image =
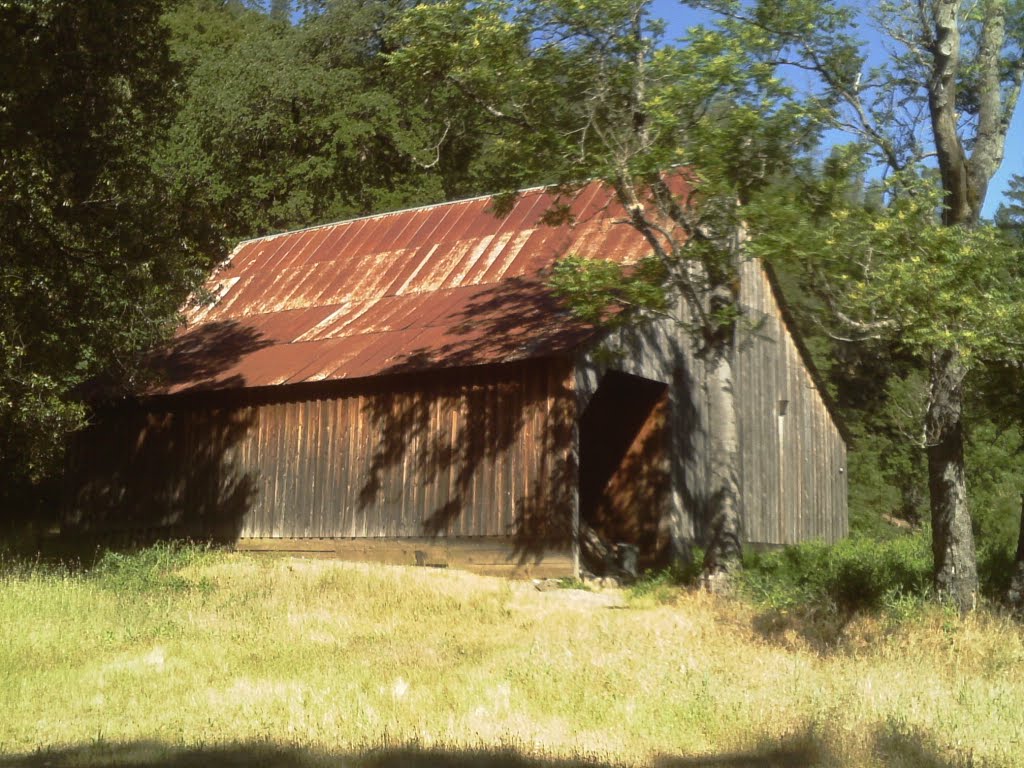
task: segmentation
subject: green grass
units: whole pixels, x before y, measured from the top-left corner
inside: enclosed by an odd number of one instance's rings
[[[923,609],[901,622],[854,616],[826,647],[806,625],[743,603],[671,588],[667,583],[633,592],[536,591],[532,585],[427,569],[364,566],[324,561],[269,559],[161,546],[135,556],[108,556],[89,572],[7,566],[0,580],[0,766],[196,766],[275,765],[445,766],[754,765],[915,766],[1020,765],[1024,730],[1024,637],[1018,625],[988,613],[962,620],[938,609]]]

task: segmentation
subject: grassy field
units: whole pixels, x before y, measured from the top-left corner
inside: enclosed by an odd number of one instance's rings
[[[900,622],[861,618],[822,634],[820,627],[721,598],[660,588],[646,593],[565,589],[540,592],[531,585],[450,572],[159,549],[132,558],[109,558],[84,575],[9,566],[0,583],[0,766],[360,766],[545,767],[622,765],[685,766],[1024,766],[1024,635],[1019,625],[986,613],[963,620],[937,609]]]

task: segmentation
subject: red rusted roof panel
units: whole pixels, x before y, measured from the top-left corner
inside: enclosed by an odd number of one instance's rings
[[[216,302],[186,312],[187,324],[158,358],[166,376],[165,393],[202,388],[251,387],[334,379],[366,377],[429,368],[483,364],[554,355],[571,350],[595,332],[560,307],[544,284],[555,260],[569,254],[632,263],[650,252],[646,242],[629,224],[608,188],[593,182],[573,197],[537,189],[523,192],[505,217],[495,216],[489,197],[379,215],[243,242],[207,285]],[[569,206],[569,220],[555,226],[543,223],[544,214],[555,206]],[[683,197],[687,191],[684,183],[675,191]]]

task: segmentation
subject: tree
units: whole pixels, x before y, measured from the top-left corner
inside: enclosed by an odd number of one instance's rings
[[[994,221],[995,225],[1004,231],[1011,239],[1020,244],[1024,244],[1024,176],[1014,175],[1010,180],[1007,192],[1005,194],[1006,201],[1001,203],[996,213]]]
[[[81,386],[104,372],[111,384],[128,384],[140,375],[140,352],[165,336],[175,326],[178,309],[221,249],[219,238],[169,187],[153,166],[153,148],[159,145],[172,115],[176,68],[170,60],[166,30],[159,21],[166,5],[156,0],[125,4],[107,0],[11,0],[0,4],[0,336],[0,470],[4,508],[13,511],[15,489],[42,480],[58,466],[64,437],[87,420]]]
[[[791,164],[795,151],[816,142],[821,107],[797,103],[777,76],[769,40],[727,21],[724,28],[694,30],[685,46],[667,46],[645,0],[541,0],[532,3],[449,0],[412,9],[395,29],[395,51],[390,60],[426,109],[441,117],[474,105],[477,120],[497,135],[494,180],[510,190],[540,180],[561,191],[572,191],[582,180],[605,179],[651,248],[651,259],[629,274],[611,264],[568,259],[556,271],[554,285],[586,317],[622,323],[667,307],[667,295],[682,294],[691,313],[684,321],[701,341],[707,370],[709,417],[713,424],[706,566],[710,583],[722,583],[739,561],[742,521],[738,488],[738,438],[732,367],[740,314],[736,291],[738,262],[745,248],[744,208],[761,187]],[[680,201],[664,171],[685,165],[691,196]],[[548,215],[557,218],[565,213],[557,205]]]
[[[292,8],[291,0],[271,0],[269,14],[273,19],[290,23]]]
[[[906,244],[942,258],[934,246],[943,243],[965,256],[986,239],[991,247],[1001,247],[986,234],[975,235],[990,181],[1002,162],[1006,136],[1024,80],[1024,5],[1006,0],[988,0],[975,4],[936,0],[900,0],[880,4],[872,19],[888,38],[891,54],[885,66],[864,71],[864,54],[851,55],[847,43],[839,50],[817,29],[767,28],[779,45],[781,59],[816,74],[823,88],[821,97],[839,106],[834,126],[852,134],[868,157],[892,173],[890,190],[895,197],[921,196],[929,182],[937,189],[941,232],[927,219],[918,219],[922,228]],[[975,358],[964,337],[943,327],[944,317],[936,313],[954,308],[933,306],[930,296],[917,294],[915,307],[937,314],[926,350],[929,367],[929,391],[924,427],[928,469],[936,588],[966,611],[974,605],[978,586],[975,551],[965,483],[963,412],[964,383]],[[752,11],[732,1],[705,3],[745,24],[761,26],[760,4]],[[842,13],[830,3],[821,3],[818,11],[832,18]],[[884,326],[862,327],[861,332],[885,331]],[[937,178],[928,172],[932,159],[937,167]]]
[[[302,3],[303,18],[295,24],[282,23],[283,3],[270,3],[270,11],[209,0],[182,2],[166,16],[172,31],[172,52],[185,74],[182,101],[163,160],[176,188],[222,223],[227,237],[240,238],[423,203],[475,191],[467,182],[467,169],[478,152],[479,136],[450,143],[443,164],[421,156],[422,147],[429,142],[422,115],[400,103],[384,63],[384,33],[404,6],[403,0],[334,0]]]

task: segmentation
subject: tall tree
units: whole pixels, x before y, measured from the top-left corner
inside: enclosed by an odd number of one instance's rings
[[[896,0],[879,4],[873,15],[874,23],[887,38],[891,53],[885,65],[865,70],[865,54],[851,55],[848,46],[837,52],[832,39],[815,26],[799,29],[766,23],[764,9],[774,3],[708,2],[704,5],[775,38],[780,60],[814,73],[823,90],[816,96],[840,107],[833,126],[851,133],[869,157],[891,173],[890,192],[896,197],[929,195],[926,182],[934,178],[941,225],[949,232],[936,232],[922,210],[918,220],[920,240],[906,243],[941,258],[931,245],[945,240],[962,257],[975,252],[967,231],[978,227],[990,180],[1003,161],[1006,136],[1024,82],[1024,5],[1006,0],[966,3],[943,0]],[[965,378],[976,360],[965,337],[944,330],[941,303],[930,308],[936,315],[935,334],[927,348],[930,381],[923,433],[928,467],[936,588],[966,611],[975,603],[978,586],[975,549],[965,480],[963,410]],[[817,14],[836,19],[843,12],[830,2],[806,3]],[[862,323],[855,330],[865,335],[893,330],[892,317],[876,325]],[[933,162],[938,168],[935,178],[927,171]],[[921,297],[920,310],[927,308],[927,297]]]
[[[771,177],[791,164],[795,151],[816,141],[816,107],[798,104],[776,74],[770,47],[754,33],[728,22],[725,28],[694,30],[685,46],[667,46],[647,0],[539,0],[531,3],[449,0],[412,9],[397,28],[392,64],[413,88],[420,104],[442,117],[466,101],[475,107],[477,119],[498,136],[494,180],[509,189],[540,180],[563,190],[590,178],[605,179],[629,214],[629,223],[646,237],[652,258],[632,274],[607,264],[567,259],[555,274],[555,284],[585,316],[609,320],[609,307],[616,322],[624,322],[646,311],[666,309],[666,290],[685,296],[691,314],[684,321],[701,341],[708,374],[709,416],[713,424],[706,566],[710,583],[722,583],[739,560],[742,518],[738,487],[738,440],[732,369],[740,312],[736,291],[738,262],[745,248],[744,206]],[[680,200],[664,170],[687,165],[690,195]],[[557,207],[548,214],[557,217],[565,212]]]
[[[1000,205],[996,213],[994,223],[1016,242],[1024,244],[1024,176],[1014,175],[1010,180],[1005,196],[1005,200]]]
[[[0,4],[0,359],[0,491],[8,497],[19,481],[36,482],[56,466],[65,434],[82,425],[86,417],[80,385],[103,371],[116,382],[130,382],[139,371],[139,350],[152,345],[174,326],[178,309],[220,248],[219,239],[154,169],[153,148],[160,144],[172,115],[176,69],[169,56],[166,28],[159,22],[166,3],[148,0],[126,4],[110,0],[11,0]]]
[[[420,151],[429,142],[423,116],[400,102],[383,60],[385,32],[404,5],[403,0],[322,0],[302,3],[303,16],[297,24],[286,24],[259,9],[209,0],[191,0],[179,4],[166,16],[173,33],[171,51],[185,73],[182,106],[172,130],[172,140],[163,159],[178,188],[222,222],[228,237],[240,238],[357,215],[431,202],[467,192],[467,170],[477,153],[479,136],[449,140],[443,163]]]

